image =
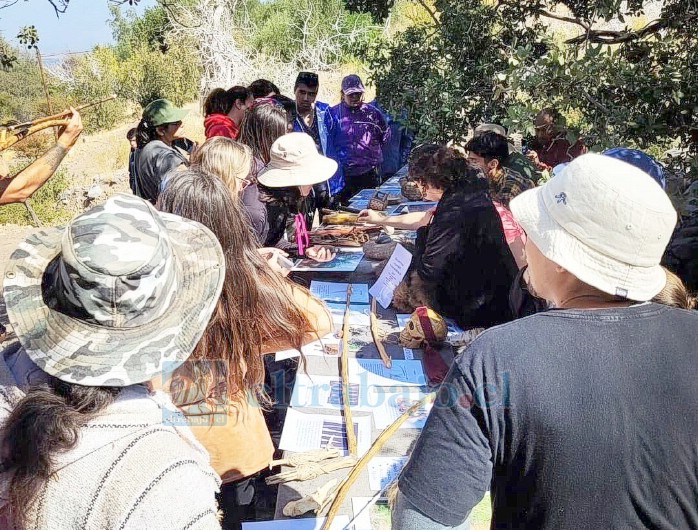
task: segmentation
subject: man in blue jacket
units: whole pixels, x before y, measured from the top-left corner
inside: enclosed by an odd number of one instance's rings
[[[313,138],[320,154],[336,160],[336,156],[332,138],[334,123],[329,113],[329,105],[322,102],[316,101],[319,87],[318,74],[310,72],[300,72],[295,80],[294,91],[296,106],[296,115],[294,121],[294,131],[307,133]],[[341,169],[338,169],[336,174],[328,181],[315,185],[314,189],[318,208],[329,207],[332,196],[341,191],[344,185]]]

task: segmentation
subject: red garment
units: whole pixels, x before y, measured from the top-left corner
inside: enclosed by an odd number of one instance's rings
[[[588,152],[588,148],[580,138],[573,146],[564,136],[556,139],[544,146],[531,146],[537,153],[540,162],[552,169],[561,163],[570,162],[575,158]]]
[[[205,125],[205,135],[207,139],[218,136],[222,136],[236,140],[240,134],[240,130],[236,123],[227,115],[219,114],[212,114],[205,118],[204,127]]]

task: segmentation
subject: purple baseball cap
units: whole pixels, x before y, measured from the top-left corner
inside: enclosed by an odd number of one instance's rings
[[[357,93],[365,93],[365,88],[360,77],[354,73],[343,78],[341,85],[342,91],[346,95]]]

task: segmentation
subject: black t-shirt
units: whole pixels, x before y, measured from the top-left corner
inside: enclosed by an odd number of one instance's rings
[[[322,146],[320,136],[319,130],[317,108],[314,108],[313,111],[314,115],[312,125],[308,126],[305,121],[304,118],[299,115],[296,116],[296,120],[300,127],[302,131],[312,137],[320,154],[323,154]]]
[[[492,491],[494,528],[538,529],[637,528],[698,528],[698,313],[645,303],[628,308],[596,310],[552,310],[487,330],[455,361],[399,482],[400,489],[421,512],[443,525],[454,526],[462,522],[488,488]]]

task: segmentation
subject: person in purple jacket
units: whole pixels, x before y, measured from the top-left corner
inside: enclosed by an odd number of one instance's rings
[[[330,110],[332,117],[338,125],[334,130],[334,144],[345,181],[344,187],[335,198],[335,203],[345,203],[361,189],[374,188],[380,185],[380,167],[383,161],[383,147],[390,139],[390,128],[380,111],[363,100],[365,89],[361,79],[358,75],[353,74],[345,77],[342,81],[341,90],[342,102]]]

